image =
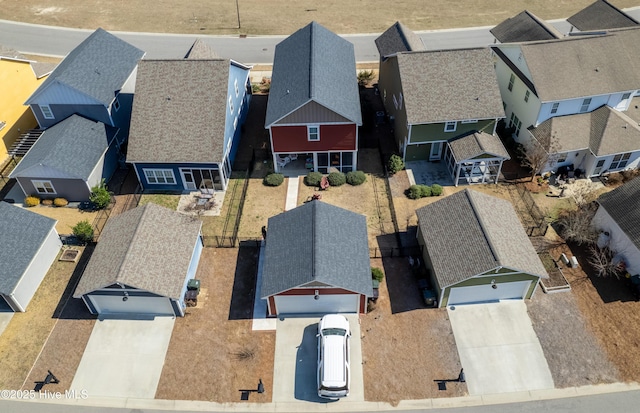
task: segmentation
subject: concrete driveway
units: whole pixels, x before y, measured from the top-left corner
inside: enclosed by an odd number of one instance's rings
[[[174,325],[175,317],[157,317],[152,320],[106,319],[97,320],[70,388],[77,391],[85,390],[90,398],[95,396],[145,398],[154,398]]]
[[[276,338],[274,368],[273,402],[289,402],[301,400],[320,403],[332,403],[332,401],[318,397],[316,384],[317,380],[317,324],[320,318],[292,318],[278,319],[276,327]],[[349,321],[352,334],[350,341],[351,369],[351,382],[350,395],[343,401],[364,401],[364,394],[360,327],[358,314],[346,315]]]
[[[496,303],[465,305],[449,307],[448,312],[460,358],[465,374],[469,395],[480,395],[554,388],[553,380],[544,354],[533,328],[524,302],[520,300],[510,300]]]

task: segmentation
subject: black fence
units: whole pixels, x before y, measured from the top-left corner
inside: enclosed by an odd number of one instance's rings
[[[532,219],[526,219],[525,229],[528,236],[532,237],[545,235],[548,227],[548,224],[544,215],[535,202],[531,194],[523,184],[516,184],[515,186],[519,197],[523,204],[526,212],[530,217]]]
[[[10,180],[9,176],[10,172],[14,169],[17,164],[15,157],[12,157],[8,159],[8,161],[2,167],[0,171],[0,190],[4,189],[4,188]]]
[[[99,210],[94,220],[93,224],[94,232],[94,237],[92,241],[97,242],[103,229],[107,222],[116,202],[115,198],[111,195],[109,204],[103,209]]]
[[[369,248],[369,252],[370,258],[382,258],[405,257],[421,257],[423,252],[423,247],[418,245],[419,246],[401,247],[381,247]]]
[[[262,242],[262,238],[256,237],[243,237],[233,236],[216,235],[212,236],[203,236],[204,247],[223,248],[253,247],[260,247]]]

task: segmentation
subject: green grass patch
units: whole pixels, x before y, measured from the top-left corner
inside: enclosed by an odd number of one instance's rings
[[[139,204],[139,207],[148,203],[153,203],[167,208],[173,210],[177,210],[180,195],[158,194],[142,194]]]

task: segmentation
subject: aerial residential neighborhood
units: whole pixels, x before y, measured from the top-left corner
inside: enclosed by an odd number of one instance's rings
[[[316,408],[363,411],[455,407],[516,403],[620,392],[621,400],[640,391],[640,210],[640,9],[628,1],[586,0],[551,11],[546,4],[530,10],[520,1],[492,12],[483,26],[443,11],[444,26],[418,19],[404,8],[375,10],[357,29],[345,23],[348,8],[333,10],[272,2],[286,23],[277,28],[258,19],[241,0],[214,19],[204,10],[166,28],[181,33],[163,43],[161,34],[130,32],[163,28],[135,18],[129,4],[118,23],[93,16],[91,22],[77,23],[86,10],[10,8],[12,21],[85,28],[63,57],[19,45],[0,29],[0,380],[1,398],[46,408],[49,397],[73,405],[170,409],[307,411]],[[230,42],[255,53],[245,61],[226,45]],[[449,48],[434,47],[436,36],[450,37]],[[66,23],[48,20],[47,14],[67,17]]]

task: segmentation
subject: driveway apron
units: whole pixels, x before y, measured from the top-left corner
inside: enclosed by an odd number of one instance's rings
[[[554,388],[554,383],[546,359],[538,339],[534,331],[524,302],[520,300],[510,300],[497,303],[478,304],[449,307],[448,312],[470,395],[480,395],[546,389]]]
[[[157,317],[151,320],[109,319],[97,320],[84,353],[70,388],[78,391],[85,390],[89,397],[109,397],[154,398],[174,325],[175,317]]]

